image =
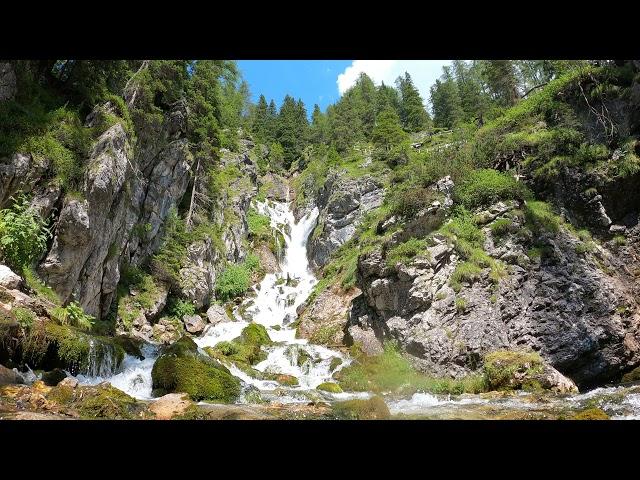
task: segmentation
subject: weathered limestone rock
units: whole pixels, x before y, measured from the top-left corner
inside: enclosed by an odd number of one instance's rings
[[[308,255],[313,268],[319,268],[326,264],[329,259],[329,255],[353,236],[359,223],[367,212],[381,205],[384,197],[384,190],[381,183],[373,177],[368,175],[355,179],[344,178],[334,173],[327,180],[318,198],[317,205],[320,210],[318,224],[308,243]]]
[[[22,283],[22,278],[18,275],[13,272],[10,268],[4,265],[0,264],[0,286],[4,287],[8,289],[17,289]]]
[[[212,304],[207,310],[206,313],[207,319],[209,323],[215,325],[219,323],[231,321],[226,312],[224,308],[220,305],[216,304]]]
[[[163,396],[157,399],[150,405],[149,410],[154,413],[157,419],[162,420],[168,420],[185,412],[188,408],[194,404],[186,393],[171,393]]]
[[[206,322],[198,315],[188,315],[183,317],[183,321],[185,325],[185,329],[190,333],[194,334],[198,334],[202,332],[206,326]]]

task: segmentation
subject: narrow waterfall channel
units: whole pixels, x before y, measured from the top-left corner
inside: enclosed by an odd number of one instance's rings
[[[323,346],[310,344],[307,339],[296,339],[296,330],[293,324],[297,318],[296,309],[308,298],[317,281],[309,266],[306,249],[307,240],[316,223],[318,212],[316,207],[296,223],[290,202],[256,202],[257,212],[269,216],[272,229],[281,233],[285,241],[283,257],[279,259],[279,271],[265,276],[262,281],[253,287],[253,293],[234,309],[234,321],[209,325],[200,337],[193,340],[202,348],[237,338],[251,321],[265,326],[275,345],[264,347],[268,358],[254,366],[255,370],[265,373],[291,375],[298,379],[298,386],[284,386],[275,381],[254,378],[233,365],[229,366],[231,373],[242,380],[245,393],[258,390],[264,399],[272,399],[282,403],[301,402],[309,401],[310,392],[321,395],[313,389],[324,382],[331,381],[332,374],[350,363],[349,357],[343,353]],[[95,384],[106,381],[130,395],[140,399],[152,399],[151,369],[158,355],[158,348],[152,345],[146,345],[143,352],[145,359],[140,359],[127,355],[119,372],[111,376],[100,370],[97,374],[76,376],[84,384]],[[352,393],[330,394],[323,391],[322,396],[339,399],[370,396],[366,393]],[[248,401],[243,393],[239,402]]]

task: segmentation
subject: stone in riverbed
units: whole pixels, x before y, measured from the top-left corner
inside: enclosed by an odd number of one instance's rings
[[[65,371],[59,368],[53,369],[53,370],[46,372],[42,375],[42,381],[48,386],[55,386],[59,384],[63,380],[68,377]]]
[[[24,384],[24,381],[21,375],[16,372],[1,365],[0,366],[0,385],[19,384]]]
[[[342,393],[343,391],[341,387],[336,383],[330,382],[324,382],[316,387],[317,390],[324,391],[331,393]]]
[[[182,318],[185,325],[186,330],[190,333],[195,334],[201,333],[204,329],[206,325],[205,321],[198,315],[186,315]]]
[[[231,321],[225,310],[221,305],[213,304],[208,309],[206,313],[207,319],[209,323],[215,325],[219,323]]]

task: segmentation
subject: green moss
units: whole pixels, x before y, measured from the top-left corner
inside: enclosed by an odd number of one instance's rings
[[[618,247],[626,245],[627,243],[626,237],[622,235],[615,235],[613,239],[614,245]]]
[[[267,240],[272,237],[271,232],[270,220],[268,216],[259,213],[254,209],[250,209],[247,214],[247,219],[248,231],[250,236],[260,240]]]
[[[623,383],[632,382],[636,382],[640,381],[640,367],[636,367],[635,369],[627,373],[622,377],[622,381]]]
[[[30,329],[36,319],[36,315],[31,310],[21,307],[16,307],[11,310],[11,312],[16,320],[23,329]]]
[[[269,345],[273,343],[268,334],[264,326],[256,323],[251,323],[243,329],[240,337],[242,342],[246,344],[258,346]]]
[[[362,420],[378,420],[389,419],[391,415],[387,405],[381,397],[377,396],[370,399],[364,400],[356,399],[332,404],[332,415],[339,419]]]
[[[74,390],[71,386],[63,385],[59,385],[52,388],[46,396],[47,400],[55,403],[59,405],[67,405],[71,403],[74,399]]]
[[[330,324],[328,325],[322,325],[317,329],[313,332],[309,340],[312,344],[323,345],[330,345],[335,343],[335,338],[342,330],[342,325],[338,324]]]
[[[590,408],[580,412],[576,414],[571,418],[574,420],[608,420],[611,418],[602,409],[598,408]]]
[[[484,372],[489,389],[494,390],[513,390],[517,389],[532,390],[540,390],[540,385],[534,377],[542,373],[544,368],[542,359],[539,354],[530,352],[510,351],[505,350],[492,352],[486,355],[484,359]]]
[[[334,357],[331,361],[329,367],[332,372],[337,368],[343,363],[342,359],[338,357]]]
[[[331,393],[342,393],[343,391],[339,384],[331,382],[324,382],[317,386],[316,389],[321,391],[325,391]]]
[[[41,280],[33,269],[34,268],[25,268],[23,271],[23,276],[28,287],[35,292],[39,296],[57,305],[61,304],[60,300],[56,293]]]
[[[160,356],[154,364],[152,371],[153,388],[168,392],[174,392],[187,393],[195,401],[207,400],[225,403],[233,402],[240,395],[240,385],[238,379],[232,376],[226,368],[212,360],[206,361],[206,357],[194,355],[185,355],[181,357],[168,353]]]
[[[139,418],[139,414],[144,410],[144,405],[138,402],[133,398],[116,388],[108,384],[103,384],[88,390],[83,390],[83,395],[75,402],[75,406],[83,419],[132,419]]]

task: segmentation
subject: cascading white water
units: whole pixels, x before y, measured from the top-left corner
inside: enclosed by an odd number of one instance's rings
[[[232,366],[230,371],[246,383],[264,391],[284,390],[296,391],[313,389],[322,383],[331,380],[332,373],[348,364],[350,360],[345,354],[322,346],[309,344],[307,339],[296,339],[296,329],[290,327],[297,317],[296,310],[309,296],[317,281],[309,267],[306,249],[307,240],[316,223],[318,210],[314,209],[296,223],[289,203],[279,202],[257,202],[256,207],[259,213],[269,216],[272,229],[281,233],[285,240],[284,258],[280,262],[280,272],[266,275],[254,289],[256,296],[248,299],[234,311],[236,321],[210,326],[196,342],[200,347],[213,346],[223,341],[228,341],[238,337],[242,331],[251,321],[265,326],[270,337],[276,344],[265,348],[268,355],[267,359],[255,365],[255,369],[263,373],[292,375],[298,379],[299,384],[295,387],[285,387],[274,381],[256,379]],[[333,358],[340,358],[340,365],[331,369]],[[277,401],[292,401],[293,397],[281,396]]]

